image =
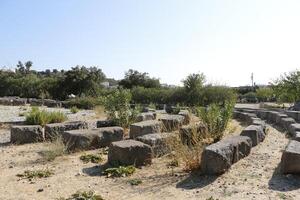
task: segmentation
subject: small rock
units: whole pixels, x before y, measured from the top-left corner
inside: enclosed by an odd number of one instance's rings
[[[43,192],[45,190],[41,188],[36,191],[38,192]]]

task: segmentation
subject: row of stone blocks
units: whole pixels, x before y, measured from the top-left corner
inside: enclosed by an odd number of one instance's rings
[[[256,112],[258,116],[264,119],[268,122],[276,125],[284,129],[292,136],[292,140],[289,143],[285,149],[282,154],[281,163],[281,172],[287,174],[287,173],[298,174],[300,173],[300,124],[296,123],[296,121],[299,121],[298,114],[300,113],[296,111],[288,111],[280,112],[264,110],[257,110]]]
[[[1,97],[0,100],[0,105],[4,105],[19,106],[23,106],[27,104],[29,104],[32,106],[41,106],[43,105],[49,107],[61,107],[62,105],[63,104],[59,101],[54,100],[50,99],[41,99],[29,98],[11,97]]]
[[[12,126],[11,129],[11,141],[12,143],[23,144],[28,143],[48,141],[52,141],[59,137],[63,137],[62,136],[65,131],[77,130],[81,130],[92,129],[90,123],[83,121],[70,121],[72,122],[59,123],[47,124],[43,129],[41,126],[37,125],[28,125]],[[93,125],[94,128],[110,127],[115,126],[113,122],[108,120],[98,120],[97,122],[96,120],[96,125]]]
[[[108,161],[112,166],[125,165],[132,165],[139,166],[144,165],[151,164],[153,157],[158,157],[166,154],[170,152],[168,145],[168,143],[176,139],[176,134],[171,131],[177,130],[183,125],[189,123],[189,113],[185,111],[181,111],[180,115],[163,115],[157,120],[144,120],[140,122],[131,125],[129,135],[130,139],[116,142],[114,142],[109,146]],[[162,132],[167,131],[169,132]]]
[[[234,117],[238,118],[246,122],[252,124],[243,130],[239,136],[232,136],[216,143],[210,145],[205,148],[202,154],[201,159],[201,171],[205,174],[219,175],[225,172],[235,163],[241,159],[249,155],[251,151],[251,148],[257,145],[265,139],[265,134],[266,126],[264,122],[255,116],[257,115],[253,113],[234,112]]]

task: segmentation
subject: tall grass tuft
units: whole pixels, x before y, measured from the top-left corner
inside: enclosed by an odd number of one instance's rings
[[[40,110],[38,107],[32,107],[31,111],[26,115],[25,123],[28,125],[38,125],[45,126],[46,124],[53,123],[58,123],[63,122],[67,120],[67,116],[63,113],[59,111],[53,112],[49,112],[44,110]]]

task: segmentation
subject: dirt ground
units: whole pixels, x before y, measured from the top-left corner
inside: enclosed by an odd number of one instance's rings
[[[147,199],[151,200],[158,199],[229,199],[233,200],[240,199],[300,199],[300,177],[289,175],[280,175],[278,172],[282,151],[285,147],[288,141],[284,134],[270,127],[267,137],[264,142],[253,148],[250,155],[244,159],[233,165],[230,171],[218,177],[201,176],[196,174],[190,174],[183,171],[181,167],[171,168],[165,166],[171,160],[166,157],[154,159],[152,166],[147,166],[137,170],[135,174],[129,177],[119,178],[107,178],[101,174],[101,165],[89,163],[87,164],[82,163],[79,158],[83,153],[78,153],[59,157],[51,162],[40,162],[41,156],[40,152],[47,148],[47,144],[42,143],[14,146],[12,145],[0,145],[0,200],[32,200],[55,199],[62,197],[67,197],[79,190],[93,190],[107,200],[136,199]],[[54,175],[48,178],[36,179],[31,181],[19,178],[16,175],[30,169],[50,169],[54,171]],[[144,182],[137,186],[131,186],[127,181],[135,178],[139,178]],[[238,132],[241,128],[234,128]],[[100,152],[98,150],[89,152]]]

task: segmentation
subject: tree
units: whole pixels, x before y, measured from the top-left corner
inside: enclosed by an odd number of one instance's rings
[[[131,89],[139,86],[147,88],[156,88],[160,87],[160,84],[159,79],[149,77],[148,73],[143,73],[139,72],[136,70],[130,69],[125,73],[125,77],[119,83],[120,86],[127,89]]]
[[[260,88],[256,90],[256,93],[258,100],[262,102],[262,101],[266,102],[267,101],[271,101],[274,96],[274,92],[272,88],[268,87],[264,87],[266,88]]]
[[[105,79],[105,75],[102,71],[102,70],[95,67],[86,68],[85,66],[75,66],[77,67],[73,67],[70,71],[65,72],[63,81],[61,86],[63,87],[62,90],[64,90],[63,96],[67,96],[69,94],[74,94],[79,96],[83,95],[87,95],[96,96],[98,91],[102,87],[101,84]]]
[[[183,80],[184,87],[186,91],[187,104],[190,105],[194,106],[195,105],[199,105],[200,103],[200,97],[202,92],[203,86],[205,82],[205,75],[202,73],[198,73],[200,74],[191,74],[186,77],[187,78]]]
[[[200,74],[191,74],[187,76],[185,80],[183,80],[184,87],[189,91],[192,91],[202,88],[205,82],[205,78],[206,79],[204,74],[202,73],[198,73]]]
[[[31,61],[24,62],[26,63],[24,64],[20,61],[18,61],[18,64],[16,66],[16,73],[20,73],[21,75],[25,75],[30,73],[33,62]]]
[[[286,73],[285,73],[278,79],[273,83],[273,89],[275,93],[277,99],[281,102],[295,102],[300,101],[300,71],[292,71],[294,72]]]

